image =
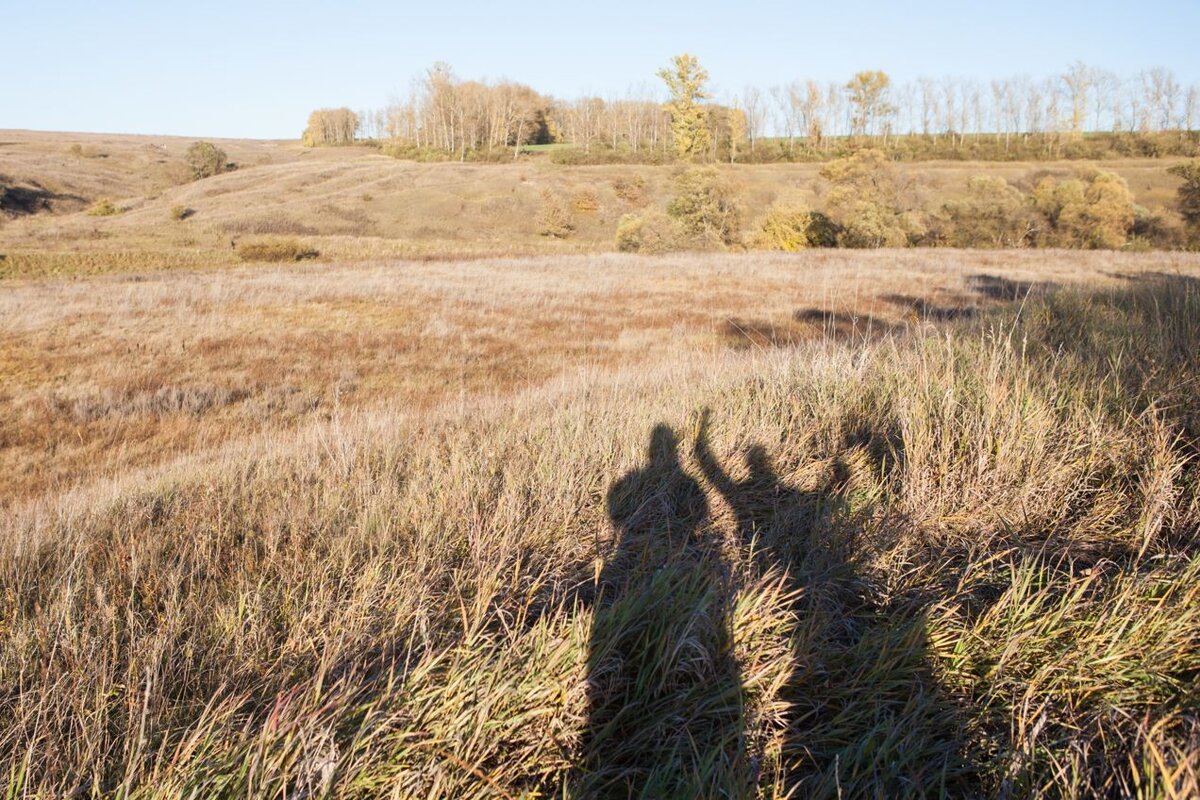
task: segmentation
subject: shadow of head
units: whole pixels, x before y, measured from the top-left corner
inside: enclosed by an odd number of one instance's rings
[[[678,438],[668,425],[660,423],[653,428],[648,449],[648,460],[652,467],[671,469],[679,464],[678,449]]]
[[[756,444],[751,447],[747,452],[745,458],[746,463],[751,475],[756,476],[774,472],[774,467],[767,450],[764,446]]]

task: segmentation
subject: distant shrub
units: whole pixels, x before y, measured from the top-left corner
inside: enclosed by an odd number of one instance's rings
[[[967,199],[946,203],[944,209],[949,221],[949,228],[946,232],[948,243],[962,248],[999,248],[1018,247],[1027,243],[1037,227],[1035,215],[1028,198],[1001,177],[981,175],[969,178]]]
[[[599,200],[594,190],[585,188],[575,192],[571,200],[571,206],[574,212],[579,213],[593,213],[599,210]]]
[[[646,189],[646,181],[642,176],[637,175],[625,177],[618,177],[611,182],[614,192],[618,198],[634,206],[640,206],[645,205],[648,199]]]
[[[754,238],[752,244],[758,248],[791,252],[808,248],[807,230],[809,218],[809,211],[801,206],[774,205],[769,209]]]
[[[95,147],[90,145],[84,146],[78,143],[74,143],[67,148],[67,153],[75,157],[82,158],[107,158],[108,154],[99,150]]]
[[[1038,242],[1044,246],[1076,247],[1095,249],[1118,249],[1126,243],[1135,222],[1135,208],[1132,195],[1124,179],[1114,174],[1100,170],[1081,171],[1077,177],[1061,181],[1053,177],[1043,178],[1035,187],[1033,195],[1035,207],[1042,215],[1046,223]]]
[[[807,231],[810,247],[832,248],[837,246],[838,226],[828,215],[819,211],[810,211]]]
[[[625,214],[620,219],[617,225],[615,241],[618,251],[625,252],[636,252],[640,250],[642,245],[642,230],[644,222],[640,216],[633,214]]]
[[[444,150],[435,148],[421,147],[405,142],[394,141],[385,143],[381,149],[382,153],[393,158],[421,162],[442,162],[450,160],[452,155]]]
[[[1167,170],[1169,174],[1180,178],[1184,181],[1177,190],[1179,212],[1190,226],[1200,227],[1200,158],[1192,161],[1173,166]]]
[[[908,245],[910,230],[904,225],[905,219],[892,208],[880,203],[867,200],[862,200],[841,204],[838,209],[838,246],[850,248],[859,248],[904,247]]]
[[[115,215],[120,213],[120,209],[108,198],[99,198],[87,211],[88,216],[102,217]]]
[[[917,217],[907,212],[899,181],[894,168],[884,153],[878,150],[867,149],[828,163],[819,174],[832,184],[826,199],[829,217],[838,229],[837,242],[839,246],[857,248],[904,247],[920,237],[924,231]]]
[[[1177,217],[1162,208],[1151,209],[1140,206],[1134,206],[1134,221],[1126,248],[1147,250],[1183,248],[1187,245],[1187,233]]]
[[[663,253],[673,249],[678,245],[678,238],[675,222],[660,211],[650,211],[644,214],[627,214],[622,216],[617,225],[616,236],[616,248],[622,252],[637,252],[647,254]]]
[[[189,207],[182,205],[174,205],[170,210],[169,214],[171,219],[177,221],[181,221],[190,217],[195,213],[194,210]]]
[[[814,247],[832,247],[836,245],[837,229],[826,215],[811,210],[800,204],[779,203],[772,206],[768,211],[751,241],[750,245],[762,249],[792,252]]]
[[[541,195],[541,204],[536,220],[539,234],[545,236],[561,239],[567,238],[576,230],[570,207],[564,199],[550,190],[544,190]]]
[[[244,243],[237,246],[237,255],[244,261],[273,262],[295,262],[315,258],[320,255],[319,251],[294,239],[273,239],[261,241]]]
[[[737,199],[732,185],[714,167],[699,167],[685,170],[676,177],[677,194],[668,205],[667,212],[693,244],[706,245],[728,245],[736,241],[741,224],[741,205]]]
[[[213,176],[226,171],[228,161],[226,153],[218,147],[208,142],[198,141],[191,144],[187,150],[185,158],[191,170],[193,179],[200,179]]]

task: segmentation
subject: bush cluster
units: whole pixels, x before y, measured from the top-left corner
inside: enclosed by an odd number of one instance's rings
[[[93,203],[87,211],[87,215],[99,217],[112,216],[118,214],[121,210],[109,198],[100,198]]]
[[[969,177],[963,195],[931,208],[916,181],[900,172],[881,150],[861,150],[845,158],[827,163],[821,171],[819,210],[791,197],[777,200],[743,236],[741,203],[734,185],[715,166],[690,167],[675,176],[675,193],[662,212],[652,208],[621,216],[617,226],[616,247],[624,252],[661,252],[669,250],[745,247],[788,252],[817,247],[869,248],[923,246],[947,246],[977,249],[1044,247],[1083,249],[1167,249],[1200,245],[1200,161],[1186,162],[1168,170],[1184,180],[1178,191],[1179,214],[1163,209],[1137,206],[1124,178],[1093,166],[1059,173],[1037,172],[1015,185],[994,174]],[[545,195],[540,219],[543,234],[562,237],[571,233],[571,208],[562,200]],[[640,205],[645,202],[644,179],[619,177],[612,184],[618,198]]]
[[[191,144],[187,150],[185,158],[192,172],[192,177],[197,180],[219,174],[227,170],[229,165],[226,153],[220,148],[208,142],[198,141]]]
[[[576,230],[571,205],[565,198],[548,189],[542,192],[540,206],[536,221],[539,234],[545,236],[560,239],[566,239]]]
[[[714,167],[697,167],[685,170],[676,176],[677,195],[667,205],[667,213],[676,222],[683,237],[693,245],[706,246],[725,246],[735,243],[740,232],[742,209],[733,185]]]
[[[254,262],[296,262],[316,258],[320,255],[319,251],[295,239],[286,238],[264,240],[244,243],[237,246],[237,254],[243,261]]]

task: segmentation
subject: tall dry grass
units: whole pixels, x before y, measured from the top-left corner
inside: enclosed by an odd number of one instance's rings
[[[1055,289],[971,318],[882,338],[820,339],[793,347],[693,353],[619,374],[584,372],[511,398],[449,408],[414,421],[396,413],[351,409],[261,449],[250,448],[109,492],[77,495],[11,513],[0,541],[0,762],[9,795],[158,797],[909,796],[1195,796],[1198,784],[1200,645],[1196,370],[1200,349],[1200,289],[1192,279],[1166,277],[1101,289]]]

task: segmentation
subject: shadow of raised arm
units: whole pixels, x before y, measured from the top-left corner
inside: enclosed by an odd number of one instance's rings
[[[713,487],[729,501],[737,494],[738,487],[736,483],[722,467],[712,452],[708,441],[711,413],[710,409],[706,408],[702,412],[701,419],[693,452],[704,476]]]

